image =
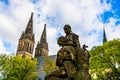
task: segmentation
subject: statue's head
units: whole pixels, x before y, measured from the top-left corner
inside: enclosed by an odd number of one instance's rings
[[[71,30],[71,26],[67,24],[64,26],[64,30],[66,34],[68,34],[72,32]]]
[[[61,36],[58,38],[58,42],[57,40],[58,45],[63,46],[63,45],[65,41],[65,37],[63,36]]]

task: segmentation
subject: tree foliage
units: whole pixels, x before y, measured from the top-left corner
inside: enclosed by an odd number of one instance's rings
[[[37,74],[34,73],[34,72],[36,68],[36,60],[32,60],[28,58],[23,58],[15,56],[5,55],[0,55],[0,71],[2,75],[3,80],[35,80],[36,77],[37,79]]]
[[[55,61],[54,59],[47,57],[46,57],[43,65],[43,69],[46,73],[47,74],[56,68]]]
[[[101,46],[97,46],[92,48],[90,51],[91,58],[90,61],[90,67],[91,71],[90,71],[93,78],[93,80],[95,79],[96,80],[104,80],[108,79],[113,80],[120,80],[120,41],[118,38],[117,40],[113,40],[105,43]],[[97,76],[96,77],[96,78],[93,77]]]

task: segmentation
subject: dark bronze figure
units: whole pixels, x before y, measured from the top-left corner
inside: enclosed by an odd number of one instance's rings
[[[83,48],[80,48],[79,37],[77,34],[73,33],[72,33],[70,25],[65,25],[64,28],[64,32],[67,34],[64,36],[62,36],[58,38],[58,45],[62,46],[62,48],[58,51],[57,56],[56,62],[56,66],[58,66],[58,68],[54,70],[50,73],[46,75],[45,80],[91,80],[89,73],[89,57],[90,57],[85,45],[84,44]]]

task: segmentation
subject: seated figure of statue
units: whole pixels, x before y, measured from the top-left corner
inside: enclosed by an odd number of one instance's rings
[[[62,36],[58,38],[58,45],[62,46],[62,48],[58,51],[57,56],[56,62],[56,66],[58,66],[58,68],[54,70],[50,73],[47,75],[46,74],[45,80],[74,80],[74,78],[76,71],[76,64],[75,66],[76,58],[76,50],[74,50],[80,48],[80,44],[79,42],[78,35],[77,35],[74,33],[72,33],[70,25],[65,25],[64,28],[64,30],[66,34],[65,36]]]
[[[91,77],[89,73],[89,60],[90,56],[88,50],[85,48],[89,47],[84,44],[80,50],[78,50],[76,56],[77,56],[76,59],[77,70],[74,80],[91,80]]]
[[[77,34],[73,33],[72,33],[70,25],[65,25],[64,28],[64,32],[67,34],[64,36],[60,36],[58,39],[58,45],[60,45],[62,47],[58,52],[57,54],[56,65],[58,68],[52,71],[50,72],[52,73],[47,74],[45,78],[45,80],[91,80],[91,77],[89,73],[89,60],[90,56],[89,53],[86,48],[88,46],[84,45],[83,46],[81,49],[79,41],[79,36]]]

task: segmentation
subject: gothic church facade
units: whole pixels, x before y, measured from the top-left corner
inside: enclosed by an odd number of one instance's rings
[[[19,39],[18,45],[17,48],[16,56],[18,56],[32,58],[32,56],[38,57],[41,56],[48,56],[48,45],[46,35],[46,24],[44,25],[44,29],[41,36],[40,41],[38,41],[36,46],[35,48],[35,52],[34,56],[33,53],[35,42],[35,37],[33,31],[33,13],[31,13],[31,16],[26,27],[25,31],[22,32],[24,33],[22,33],[20,38]]]

